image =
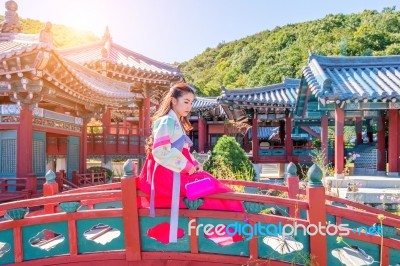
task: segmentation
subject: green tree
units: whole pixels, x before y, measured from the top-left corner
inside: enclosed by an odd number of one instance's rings
[[[367,10],[357,14],[331,14],[321,19],[278,27],[272,30],[268,30],[231,42],[223,42],[214,48],[207,48],[203,53],[188,61],[181,64],[181,69],[187,81],[195,85],[199,90],[200,95],[207,96],[217,96],[221,94],[220,87],[233,88],[240,88],[264,86],[282,82],[283,77],[301,78],[302,69],[307,63],[310,51],[315,54],[331,56],[393,55],[399,54],[400,40],[400,12],[396,11],[394,7],[389,7],[380,12],[373,10]]]
[[[246,157],[246,153],[236,141],[235,138],[223,135],[217,142],[213,150],[210,158],[204,165],[204,169],[212,174],[218,178],[228,179],[245,180],[250,181],[255,178],[255,172],[252,164],[250,160]]]

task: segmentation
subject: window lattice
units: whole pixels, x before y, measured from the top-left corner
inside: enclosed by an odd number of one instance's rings
[[[72,144],[70,144],[68,167],[72,171],[80,170],[79,169],[79,147],[81,146]]]
[[[1,163],[0,167],[1,173],[15,173],[16,171],[16,140],[14,139],[3,139],[5,140],[1,140]]]
[[[33,159],[32,157],[33,165],[33,172],[36,173],[45,173],[45,166],[46,168],[45,161],[45,141],[35,140],[33,142]]]

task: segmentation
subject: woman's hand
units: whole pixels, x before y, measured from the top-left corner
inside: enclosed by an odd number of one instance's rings
[[[195,173],[196,171],[196,167],[194,166],[189,170],[188,174],[191,175]]]
[[[200,164],[196,166],[196,172],[202,172],[203,170],[202,164],[201,166]]]

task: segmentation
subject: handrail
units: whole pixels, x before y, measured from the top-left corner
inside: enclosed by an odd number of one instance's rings
[[[272,184],[271,184],[260,182],[247,181],[235,180],[223,179],[219,179],[222,183],[230,185],[246,186],[251,187],[258,187],[264,189],[270,189],[279,190],[284,192],[288,192],[289,190],[287,186]]]
[[[116,183],[103,184],[85,187],[79,188],[81,187],[74,186],[77,188],[71,190],[62,192],[61,194],[67,194],[76,193],[101,191],[113,189],[121,189],[121,183],[119,182],[114,182]]]
[[[396,219],[400,219],[400,216],[393,214],[389,212],[385,211],[369,206],[353,201],[346,199],[341,198],[326,194],[326,200],[334,202],[345,204],[352,207],[366,211],[373,212],[387,216],[385,217],[390,217]]]
[[[52,196],[43,197],[39,198],[29,199],[19,201],[0,204],[0,211],[16,208],[39,206],[47,204],[56,204],[60,202],[73,201],[78,201],[86,199],[93,199],[94,197],[115,198],[121,198],[122,193],[121,190],[109,190],[111,191],[106,191],[78,193],[64,194],[59,194]]]
[[[78,186],[66,179],[62,177],[58,177],[60,178],[58,179],[62,181],[62,183],[65,183],[70,186],[74,188],[79,188],[79,186]]]
[[[380,223],[381,221],[379,219],[377,214],[366,212],[354,209],[348,209],[338,206],[327,205],[326,207],[327,213],[328,214],[334,215],[338,217],[349,219],[353,221],[359,222],[364,224],[371,223],[371,227],[373,223]],[[396,218],[389,217],[385,216],[385,217],[382,222],[382,223],[389,226],[398,227],[400,224],[400,217]]]

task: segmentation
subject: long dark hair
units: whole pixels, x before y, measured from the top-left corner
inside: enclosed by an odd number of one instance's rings
[[[164,96],[162,101],[158,109],[153,116],[151,125],[153,129],[155,121],[161,117],[166,115],[172,108],[172,98],[178,99],[188,93],[195,94],[192,88],[188,84],[184,83],[178,83],[173,86],[170,89]],[[152,133],[146,140],[145,150],[147,155],[151,154],[152,145],[153,147],[154,137]],[[180,117],[180,121],[186,133],[193,129],[191,124],[187,117]]]

